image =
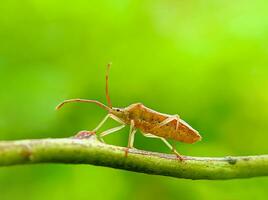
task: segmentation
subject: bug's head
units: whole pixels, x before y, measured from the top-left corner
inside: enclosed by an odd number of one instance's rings
[[[112,114],[123,120],[124,120],[126,116],[125,109],[123,108],[115,108],[113,107],[110,112]]]

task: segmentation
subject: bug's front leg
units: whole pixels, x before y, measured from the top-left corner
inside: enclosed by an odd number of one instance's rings
[[[109,114],[104,117],[104,118],[97,126],[93,131],[93,132],[97,132],[98,128],[99,130],[100,128],[107,120],[109,118],[113,119],[121,124],[123,125],[113,128],[109,129],[99,134],[101,135],[99,137],[102,142],[104,142],[103,137],[107,135],[117,131],[125,127],[125,123],[121,120],[112,114]]]
[[[123,125],[109,129],[101,133],[99,137],[102,142],[104,142],[103,137],[108,135],[114,132],[118,131],[123,128],[125,127],[124,123]]]
[[[112,118],[113,119],[119,123],[122,124],[126,124],[124,122],[112,114],[107,114],[104,118],[97,126],[97,127],[92,131],[97,132],[98,129],[106,122],[108,118]]]
[[[135,134],[137,130],[136,131],[134,120],[131,120],[130,127],[129,136],[128,143],[127,147],[125,151],[125,155],[126,157],[128,156],[128,152],[130,148],[133,148],[135,136]]]

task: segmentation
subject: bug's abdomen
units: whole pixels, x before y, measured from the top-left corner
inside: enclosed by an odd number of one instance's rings
[[[201,139],[201,137],[197,131],[195,130],[185,122],[182,120],[179,121],[179,125],[177,131],[176,128],[177,121],[175,120],[174,120],[167,124],[160,127],[159,128],[159,123],[160,123],[170,116],[163,114],[154,111],[148,108],[147,108],[141,104],[136,104],[138,105],[129,110],[129,118],[133,120],[134,120],[135,127],[139,129],[143,132],[146,133],[150,133],[157,136],[187,143],[193,143]]]
[[[188,127],[180,120],[179,126],[177,130],[176,129],[176,123],[177,123],[174,119],[174,123],[172,120],[172,122],[161,127],[151,128],[153,129],[149,130],[149,133],[162,137],[177,140],[175,141],[179,141],[187,143],[193,143],[200,140],[201,138],[201,137],[198,132],[193,129],[190,127]]]

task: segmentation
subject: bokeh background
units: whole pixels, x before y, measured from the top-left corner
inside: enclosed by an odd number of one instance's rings
[[[268,105],[268,4],[266,0],[244,1],[158,0],[107,0],[91,1],[79,0],[73,1],[51,0],[0,1],[0,140],[10,140],[34,138],[56,138],[69,137],[81,130],[92,130],[107,113],[92,104],[76,104],[68,105],[58,112],[53,109],[63,99],[79,97],[98,100],[106,103],[104,91],[106,64],[112,61],[110,89],[112,102],[115,107],[124,107],[135,102],[142,102],[147,106],[158,111],[171,114],[178,114],[202,134],[204,140],[195,144],[174,143],[182,154],[197,156],[217,156],[263,154],[267,153]],[[25,199],[29,200],[88,199],[129,199],[231,199],[263,199],[267,196],[268,178],[255,178],[243,180],[215,181],[196,181],[141,174],[108,168],[85,165],[42,164],[40,165],[5,167],[0,168],[0,200]],[[136,148],[169,153],[168,149],[159,141],[143,137],[137,133],[135,144]],[[108,143],[125,146],[127,142],[128,127],[105,138]],[[115,126],[115,122],[109,121],[102,130]]]

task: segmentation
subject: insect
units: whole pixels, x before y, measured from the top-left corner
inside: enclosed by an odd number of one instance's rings
[[[125,108],[116,108],[112,106],[109,94],[109,73],[111,64],[107,64],[106,81],[106,97],[108,106],[96,100],[78,99],[72,99],[66,100],[59,104],[55,109],[60,109],[64,104],[72,102],[78,102],[93,103],[106,110],[108,113],[105,117],[97,126],[92,132],[97,132],[109,117],[110,118],[116,121],[121,125],[117,127],[107,130],[99,134],[100,139],[103,141],[102,137],[106,136],[123,128],[127,125],[130,125],[128,144],[126,150],[126,157],[130,148],[133,148],[135,134],[138,128],[142,134],[146,137],[152,138],[156,138],[162,140],[173,153],[181,160],[183,160],[183,157],[176,150],[166,139],[171,139],[182,142],[187,143],[193,143],[201,140],[200,134],[184,121],[180,119],[179,115],[171,115],[165,114],[158,112],[146,107],[141,103],[135,103]]]

